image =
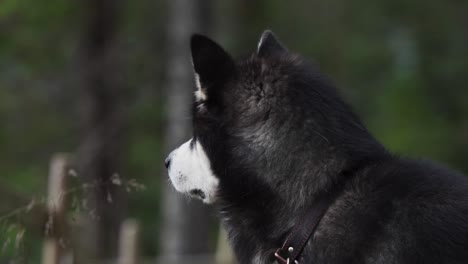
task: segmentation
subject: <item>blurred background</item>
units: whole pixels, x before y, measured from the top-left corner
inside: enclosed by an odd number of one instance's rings
[[[1,0],[0,8],[0,263],[116,263],[118,257],[121,263],[188,263],[231,262],[213,210],[197,201],[190,201],[172,190],[163,163],[166,153],[190,137],[190,103],[194,89],[189,49],[189,37],[194,32],[206,34],[217,40],[234,56],[243,56],[254,50],[263,29],[272,29],[287,47],[316,62],[334,81],[373,133],[392,151],[410,156],[434,159],[468,173],[468,1],[456,0],[357,0],[298,1],[262,0],[132,0]]]

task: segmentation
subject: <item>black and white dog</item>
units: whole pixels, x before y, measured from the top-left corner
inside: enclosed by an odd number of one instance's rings
[[[266,31],[261,38],[256,51],[248,59],[236,62],[216,43],[204,36],[194,35],[190,41],[197,89],[193,107],[193,138],[172,152],[166,160],[170,178],[176,190],[201,199],[218,207],[221,219],[228,232],[230,241],[240,263],[274,263],[274,251],[281,245],[302,214],[312,206],[315,200],[328,193],[340,190],[336,199],[329,206],[298,260],[299,263],[468,263],[468,178],[456,172],[427,161],[403,159],[390,154],[368,131],[351,109],[340,97],[331,83],[313,66],[298,55],[287,50],[270,31]]]

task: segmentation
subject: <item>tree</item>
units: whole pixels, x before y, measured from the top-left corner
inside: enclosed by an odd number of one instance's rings
[[[122,137],[122,113],[120,108],[121,92],[121,86],[116,78],[116,72],[118,72],[115,50],[113,49],[117,30],[117,21],[119,1],[113,0],[89,0],[85,2],[87,23],[84,34],[84,39],[81,52],[80,71],[82,78],[81,90],[82,94],[81,114],[84,137],[78,152],[77,163],[81,174],[88,182],[97,183],[97,187],[92,190],[90,196],[91,206],[95,208],[95,237],[92,242],[96,243],[94,247],[96,256],[101,259],[114,256],[117,248],[118,232],[123,214],[122,195],[118,190],[117,186],[111,184],[111,177],[117,173]]]
[[[207,33],[209,25],[211,2],[204,0],[169,0],[168,42],[167,85],[167,101],[166,108],[168,120],[166,134],[166,150],[169,151],[188,139],[191,131],[191,124],[189,119],[194,83],[190,61],[189,42],[190,35],[196,32]],[[188,202],[186,198],[176,193],[170,185],[166,183],[164,191],[161,234],[160,235],[160,246],[161,254],[170,258],[175,261],[180,260],[181,255],[207,253],[210,249],[210,243],[211,213],[208,207],[197,201]],[[167,173],[163,172],[164,177],[167,177]],[[166,178],[162,181],[167,183]]]

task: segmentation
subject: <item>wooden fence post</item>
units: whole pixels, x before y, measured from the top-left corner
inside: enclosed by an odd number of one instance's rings
[[[46,204],[48,217],[45,226],[45,239],[43,247],[43,255],[42,264],[58,264],[63,255],[62,249],[66,240],[65,233],[65,208],[66,202],[64,193],[66,189],[66,178],[69,156],[65,154],[57,154],[52,157],[50,165],[48,188],[48,195]]]
[[[139,230],[139,226],[136,220],[126,220],[121,224],[119,247],[119,255],[118,264],[138,264],[138,250]]]

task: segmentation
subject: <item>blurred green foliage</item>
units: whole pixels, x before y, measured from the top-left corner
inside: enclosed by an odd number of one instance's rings
[[[408,156],[434,158],[468,173],[468,18],[468,1],[407,0],[311,1],[302,0],[287,2],[278,0],[241,1],[214,1],[214,29],[218,40],[236,55],[255,49],[260,33],[267,28],[272,29],[289,48],[302,54],[314,61],[335,81],[371,130],[391,150]],[[28,199],[45,195],[49,157],[56,152],[73,152],[79,147],[81,134],[79,125],[80,71],[78,61],[86,16],[81,1],[42,0],[5,0],[0,2],[0,168],[3,175],[0,179],[0,209],[0,215],[23,204],[3,197],[5,190]],[[143,255],[155,255],[159,220],[160,184],[167,184],[164,175],[160,178],[165,117],[162,109],[165,66],[166,11],[164,0],[142,0],[138,1],[122,1],[119,29],[115,45],[119,59],[120,72],[115,73],[124,87],[125,133],[124,152],[121,176],[135,179],[147,186],[147,191],[129,194],[129,216],[139,219],[143,225]],[[30,263],[37,263],[40,236],[26,230],[22,252],[31,257]],[[1,254],[16,255],[12,249]],[[0,234],[2,242],[9,234]]]

